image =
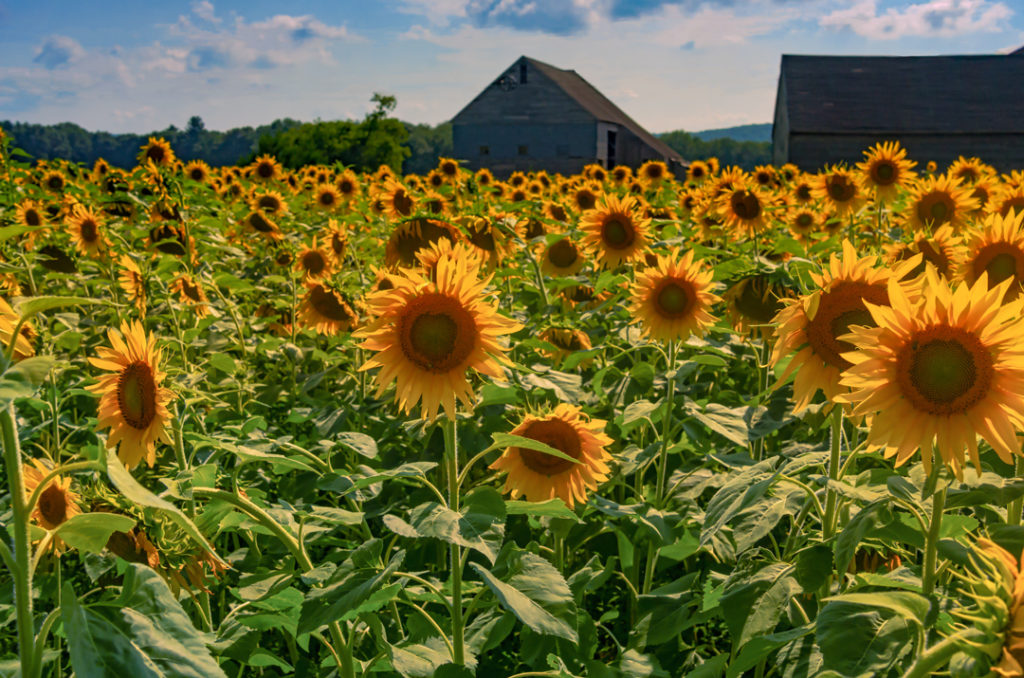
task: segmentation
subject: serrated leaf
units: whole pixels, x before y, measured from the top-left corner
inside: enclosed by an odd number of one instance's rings
[[[428,502],[411,509],[408,522],[394,516],[385,516],[385,524],[398,534],[409,537],[434,538],[476,550],[484,555],[493,564],[503,541],[506,514],[504,500],[494,489],[485,486],[476,488],[464,498],[464,503],[458,513],[436,502]]]
[[[526,437],[515,435],[508,433],[495,433],[493,436],[493,443],[489,450],[504,448],[511,448],[515,447],[528,449],[550,455],[577,464],[583,463],[582,462],[565,453],[542,442]]]
[[[373,459],[378,457],[378,447],[376,441],[368,435],[358,432],[342,432],[337,434],[338,443],[355,451],[362,456]]]
[[[302,603],[297,632],[301,635],[312,632],[332,622],[351,620],[363,612],[376,609],[391,600],[401,588],[398,582],[384,586],[404,560],[405,551],[398,551],[385,568],[379,571],[371,568],[344,571],[335,579],[329,580],[325,586],[311,589]]]

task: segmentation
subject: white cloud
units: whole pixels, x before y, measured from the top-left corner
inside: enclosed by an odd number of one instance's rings
[[[192,13],[201,19],[218,25],[222,20],[215,15],[215,9],[213,4],[208,0],[196,0],[191,4]]]
[[[82,46],[74,39],[64,35],[51,35],[37,48],[33,62],[39,64],[46,69],[50,70],[65,67],[81,59],[85,52]]]
[[[861,36],[877,40],[889,40],[912,36],[935,37],[950,37],[979,32],[996,32],[1004,30],[1006,21],[1013,15],[1013,11],[1004,3],[987,0],[932,0],[899,8],[887,8],[883,12],[879,11],[877,0],[858,0],[849,7],[831,12],[820,20],[820,26],[835,29],[848,29]]]

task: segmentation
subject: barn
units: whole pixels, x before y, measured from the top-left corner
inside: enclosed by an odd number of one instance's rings
[[[586,164],[597,163],[609,168],[618,165],[637,167],[647,160],[664,160],[674,173],[684,166],[680,155],[644,129],[572,69],[566,70],[523,56],[504,71],[452,119],[454,156],[472,168],[487,167],[501,177],[518,170],[543,170],[568,174],[579,172]]]
[[[941,167],[961,156],[976,156],[1002,170],[1024,168],[1024,56],[1020,50],[1010,55],[978,55],[903,57],[782,55],[773,129],[773,161],[777,164],[791,162],[810,172],[838,162],[852,163],[863,159],[863,150],[880,141],[897,140],[908,149],[909,156],[919,162],[936,161]]]

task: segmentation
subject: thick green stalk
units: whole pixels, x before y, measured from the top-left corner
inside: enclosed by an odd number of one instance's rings
[[[462,596],[462,569],[461,550],[459,544],[451,543],[450,548],[450,557],[452,596],[451,615],[453,662],[458,665],[465,665],[465,658],[464,626]],[[454,419],[446,419],[443,426],[445,446],[445,455],[447,464],[448,494],[448,503],[451,510],[456,512],[460,510],[459,493],[458,445]]]
[[[1007,524],[1017,526],[1021,525],[1022,513],[1024,509],[1024,497],[1013,500],[1009,505],[1007,511]],[[1018,478],[1024,477],[1024,457],[1018,455],[1015,459],[1015,476]]]
[[[937,550],[946,495],[946,488],[943,484],[942,488],[937,488],[932,497],[933,506],[926,540],[922,579],[922,593],[928,597],[934,590],[937,559]],[[940,463],[937,459],[934,463]]]
[[[29,518],[22,471],[21,453],[13,402],[0,413],[0,429],[2,433],[3,449],[11,499],[14,539],[13,546],[15,597],[17,630],[21,668],[21,676],[36,676],[34,669],[35,647],[31,577],[31,543],[29,537]]]
[[[831,432],[831,444],[829,466],[829,479],[836,482],[839,478],[839,473],[841,466],[841,458],[842,408],[835,404],[832,411]],[[838,496],[836,490],[830,486],[826,489],[826,503],[822,529],[824,542],[830,540],[835,534],[835,516],[838,503]]]
[[[666,377],[666,392],[663,417],[662,443],[658,461],[657,475],[656,498],[655,505],[659,508],[663,508],[666,491],[668,450],[670,443],[669,439],[671,430],[674,396],[676,360],[676,341],[669,340],[669,347],[668,371]]]
[[[974,643],[983,642],[983,632],[976,629],[966,629],[944,639],[926,650],[908,670],[903,674],[903,678],[927,678],[938,673],[940,668],[946,665],[957,652]]]

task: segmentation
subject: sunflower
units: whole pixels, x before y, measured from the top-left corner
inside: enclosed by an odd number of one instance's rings
[[[94,163],[91,175],[94,182],[98,184],[103,182],[104,178],[110,173],[111,168],[108,162],[102,158],[98,158]]]
[[[149,137],[148,142],[141,147],[138,157],[138,163],[143,166],[151,162],[155,165],[161,167],[168,167],[174,164],[176,157],[169,143],[163,138]]]
[[[541,332],[539,339],[552,345],[555,350],[541,349],[548,357],[557,363],[559,363],[571,354],[576,352],[589,350],[593,347],[589,336],[582,330],[574,328],[564,328],[550,327]],[[581,368],[592,361],[589,359],[580,363]]]
[[[277,217],[288,213],[289,209],[284,197],[281,193],[271,190],[266,190],[258,193],[254,193],[251,199],[250,205],[252,210],[261,212],[269,217]]]
[[[349,202],[359,194],[360,186],[359,181],[355,173],[350,170],[344,170],[335,180],[334,185],[342,199]]]
[[[469,244],[476,248],[481,258],[489,261],[492,266],[498,262],[501,258],[509,252],[509,246],[505,233],[498,227],[497,223],[485,218],[463,217],[461,221],[465,226],[465,231]]]
[[[790,194],[797,204],[805,204],[814,201],[814,180],[810,175],[802,174],[795,179],[791,189]]]
[[[302,326],[312,329],[318,333],[332,336],[342,332],[349,331],[356,327],[358,320],[357,314],[338,291],[325,283],[309,279],[305,284],[307,291],[297,311],[297,320]]]
[[[269,240],[274,241],[280,240],[283,237],[280,230],[275,222],[262,212],[258,210],[254,210],[247,215],[242,223],[249,229],[263,236]]]
[[[936,228],[948,223],[954,231],[958,231],[965,224],[968,214],[978,206],[971,194],[971,188],[963,186],[956,180],[944,175],[921,179],[910,192],[907,202],[908,208],[904,217],[909,225],[914,229]]]
[[[282,172],[282,167],[274,157],[268,154],[264,154],[254,160],[249,167],[253,179],[262,182],[269,182],[278,178]]]
[[[1024,188],[1003,185],[996,193],[989,203],[989,210],[994,213],[997,213],[1005,217],[1009,215],[1012,210],[1018,213],[1024,212]]]
[[[811,193],[813,197],[824,201],[833,209],[837,216],[843,217],[859,210],[864,204],[866,200],[863,190],[858,182],[856,176],[848,169],[840,166],[828,168],[816,177]]]
[[[640,260],[648,242],[647,228],[651,220],[640,217],[637,200],[632,197],[620,198],[610,194],[604,194],[594,209],[584,213],[580,220],[580,226],[584,233],[584,244],[596,251],[599,263],[606,268],[614,268],[622,264]]]
[[[686,340],[691,334],[703,335],[716,319],[708,313],[708,309],[720,299],[709,290],[713,272],[694,262],[692,249],[682,256],[676,249],[668,256],[658,255],[656,264],[637,274],[631,296],[631,312],[635,322],[642,322],[644,334],[656,341]]]
[[[872,191],[878,199],[891,200],[897,195],[899,189],[915,179],[916,174],[912,169],[917,163],[906,159],[906,149],[901,147],[898,141],[880,142],[864,152],[865,160],[856,166],[861,172],[861,181],[865,190]]]
[[[137,264],[127,255],[121,255],[119,262],[122,269],[118,277],[119,285],[126,294],[128,298],[144,317],[147,296],[143,277]]]
[[[208,298],[200,283],[194,279],[191,275],[186,274],[182,274],[172,283],[171,291],[179,294],[179,301],[193,309],[199,318],[203,318],[209,314]]]
[[[449,180],[453,180],[458,176],[460,169],[458,161],[451,158],[444,157],[440,157],[438,163],[438,171]]]
[[[767,189],[777,182],[777,174],[775,168],[771,166],[757,166],[752,173],[751,177],[754,184],[762,188]]]
[[[624,186],[633,180],[633,173],[630,167],[623,165],[616,165],[610,172],[610,177],[613,184],[617,186]]]
[[[752,274],[742,278],[729,287],[723,295],[733,326],[738,333],[745,334],[755,331],[765,336],[771,335],[774,329],[771,321],[783,307],[782,299],[792,296],[791,291],[774,281],[769,276],[762,274]]]
[[[342,201],[342,197],[336,186],[329,184],[320,184],[315,189],[313,195],[313,201],[315,206],[319,209],[326,211],[334,211]]]
[[[875,267],[877,256],[859,258],[851,242],[844,240],[842,258],[832,253],[828,268],[821,274],[811,274],[817,289],[798,298],[783,300],[784,307],[774,318],[777,337],[769,364],[776,367],[784,357],[793,355],[775,386],[780,385],[795,373],[794,385],[795,413],[803,411],[820,388],[831,403],[840,392],[840,373],[851,365],[842,354],[852,349],[851,345],[839,339],[854,325],[874,325],[865,303],[883,306],[890,304],[886,285],[891,277],[901,278],[919,262],[913,258],[891,269]]]
[[[472,405],[473,391],[467,379],[468,369],[496,378],[502,378],[500,363],[507,363],[504,353],[507,349],[498,343],[498,337],[516,332],[522,326],[499,314],[495,305],[485,300],[483,291],[488,281],[476,279],[465,260],[445,259],[439,261],[435,281],[410,270],[407,276],[393,278],[395,288],[370,294],[368,301],[375,318],[355,335],[365,340],[360,346],[374,353],[360,370],[382,367],[376,376],[378,398],[393,380],[397,382],[396,398],[402,410],[408,413],[422,399],[421,413],[424,418],[433,420],[442,405],[449,419],[455,419],[456,398],[468,407]]]
[[[91,365],[111,372],[100,378],[98,383],[86,388],[101,397],[98,416],[99,429],[110,429],[107,444],[108,449],[119,445],[118,456],[129,470],[145,459],[150,467],[155,463],[155,443],[159,440],[171,445],[167,427],[172,417],[166,406],[174,396],[171,391],[160,386],[165,375],[159,368],[161,353],[156,347],[156,338],[146,333],[138,321],[129,324],[123,322],[120,332],[111,328],[107,333],[112,348],[101,347],[97,350],[99,358],[89,358]]]
[[[511,434],[541,442],[574,459],[577,463],[541,452],[517,447],[509,447],[489,468],[508,473],[503,492],[510,492],[513,499],[522,495],[529,501],[540,502],[560,497],[571,510],[577,502],[586,503],[588,491],[596,491],[598,484],[607,480],[610,473],[609,463],[611,456],[605,448],[613,442],[604,432],[606,421],[588,418],[579,407],[561,403],[548,415],[527,415]]]
[[[108,247],[101,228],[102,220],[99,214],[83,206],[77,205],[68,221],[69,230],[78,250],[83,254],[95,257]]]
[[[544,273],[553,277],[574,275],[581,270],[585,262],[584,253],[571,236],[567,234],[557,240],[545,246],[541,255],[541,268]]]
[[[643,182],[648,185],[654,187],[658,186],[661,182],[670,178],[668,167],[663,161],[649,160],[641,165],[637,173],[637,177]]]
[[[390,265],[399,265],[408,267],[417,266],[416,253],[421,249],[429,247],[431,243],[443,238],[455,243],[461,239],[461,235],[458,229],[444,221],[424,218],[416,218],[396,225],[389,238],[385,247],[385,264]]]
[[[1020,320],[1024,299],[1001,305],[1009,280],[990,288],[984,275],[972,285],[961,283],[955,290],[929,269],[923,293],[912,299],[894,279],[888,285],[889,308],[867,303],[874,327],[853,327],[848,339],[857,350],[844,353],[843,358],[851,363],[840,382],[851,391],[843,400],[852,404],[855,415],[870,415],[869,446],[884,449],[885,457],[896,457],[896,466],[904,464],[920,447],[926,472],[930,472],[933,443],[958,478],[962,478],[966,450],[979,474],[981,469],[976,436],[984,438],[1004,461],[1012,464],[1012,456],[1021,452],[1015,433],[1024,430],[1024,325]]]
[[[989,215],[982,226],[971,230],[966,245],[967,253],[961,262],[960,278],[972,285],[986,274],[990,286],[994,287],[1005,280],[1011,280],[1006,292],[1006,300],[1016,299],[1024,284],[1024,212],[1011,211],[1006,217],[997,213]]]
[[[900,282],[905,282],[915,278],[923,273],[927,264],[934,266],[938,274],[945,278],[951,278],[954,272],[954,268],[959,258],[962,239],[954,235],[952,229],[947,225],[938,229],[930,236],[926,233],[919,233],[914,240],[908,243],[900,243],[887,247],[888,260],[891,264],[904,261],[919,253],[923,256],[921,263],[904,277]]]
[[[594,209],[597,205],[599,200],[604,197],[599,187],[594,185],[586,185],[578,187],[574,190],[571,196],[571,201],[580,212],[584,212]]]
[[[687,170],[687,179],[697,185],[702,184],[710,175],[710,171],[707,163],[699,160],[691,162]]]
[[[207,163],[201,160],[192,160],[184,166],[184,173],[189,179],[198,183],[206,183],[210,177],[211,173],[211,169]]]
[[[47,482],[46,486],[40,492],[29,518],[43,529],[50,531],[55,530],[72,517],[81,514],[80,498],[71,488],[71,478],[58,475]],[[32,458],[30,464],[23,464],[24,489],[26,501],[33,495],[52,470],[38,459]],[[59,537],[52,542],[53,550],[60,551],[63,545]]]
[[[468,273],[472,275],[478,275],[483,265],[484,256],[479,249],[463,241],[453,243],[446,239],[440,239],[417,251],[416,256],[418,263],[427,276],[432,280],[436,279],[439,262],[443,259],[464,262]]]
[[[310,245],[301,250],[295,261],[296,270],[303,273],[306,278],[326,278],[331,275],[333,268],[333,261],[330,251],[322,245],[318,246],[316,236]]]
[[[820,223],[820,213],[810,206],[806,205],[801,205],[790,208],[786,213],[784,217],[784,221],[793,237],[800,242],[805,245],[811,242],[812,236],[816,233]]]
[[[4,299],[0,298],[0,341],[2,345],[0,349],[6,351],[20,319],[19,315]],[[35,352],[31,342],[35,335],[35,331],[31,324],[26,322],[21,325],[21,329],[15,343],[13,359],[17,361],[33,356]]]
[[[393,179],[388,178],[381,187],[376,188],[375,199],[381,200],[384,206],[384,213],[394,219],[410,216],[413,212],[416,202],[406,187]]]
[[[474,178],[478,186],[484,187],[489,186],[494,183],[494,178],[492,172],[486,168],[482,168],[475,173]]]
[[[325,241],[329,243],[334,260],[340,264],[344,259],[348,246],[348,236],[346,228],[343,224],[339,224],[335,219],[329,219],[327,226],[322,233]]]
[[[719,199],[719,213],[724,220],[724,224],[738,236],[749,236],[762,230],[765,226],[766,208],[768,201],[768,196],[759,189],[748,185],[744,182],[737,182],[723,192]]]
[[[996,175],[994,169],[984,163],[978,157],[967,158],[961,156],[948,167],[947,174],[954,179],[966,185],[972,185],[984,177]]]
[[[49,170],[43,174],[41,181],[41,186],[46,190],[52,193],[61,193],[65,188],[67,184],[67,179],[61,171],[57,170]]]

